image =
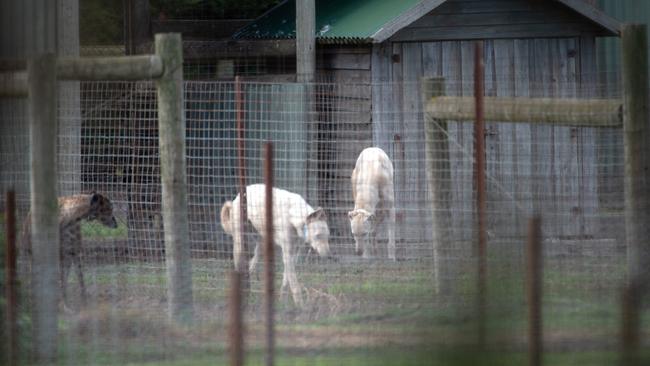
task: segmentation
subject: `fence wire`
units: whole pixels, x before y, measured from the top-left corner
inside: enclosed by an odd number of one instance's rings
[[[310,84],[242,82],[245,172],[248,185],[263,182],[263,148],[266,141],[274,142],[275,186],[303,197],[276,195],[276,286],[280,290],[287,274],[289,285],[276,307],[278,357],[296,365],[314,358],[333,363],[460,362],[450,348],[476,343],[476,197],[473,124],[469,121],[434,121],[424,116],[419,83],[387,84]],[[182,330],[167,322],[167,287],[162,216],[155,85],[144,82],[81,82],[79,107],[62,96],[59,134],[60,210],[75,223],[61,230],[62,263],[70,263],[66,299],[61,305],[62,364],[85,364],[227,359],[228,274],[233,268],[233,235],[223,230],[222,205],[237,198],[239,177],[237,154],[237,96],[234,82],[186,81],[185,86],[187,175],[193,289],[196,324]],[[486,123],[488,275],[488,349],[504,352],[500,361],[520,360],[526,348],[525,263],[526,222],[537,213],[543,222],[543,309],[546,352],[579,354],[596,349],[607,351],[601,364],[613,363],[617,347],[619,296],[626,274],[623,207],[623,140],[621,128],[568,127],[559,125]],[[348,213],[355,208],[351,178],[360,151],[372,146],[383,148],[393,164],[396,260],[389,259],[389,218],[376,221],[377,245],[368,259],[358,255]],[[1,157],[3,190],[13,186],[18,190],[19,218],[26,218],[29,205],[26,116],[11,101],[3,100]],[[261,362],[262,330],[262,262],[251,275],[251,291],[246,309],[248,357]],[[329,256],[317,245],[304,244],[306,214],[322,206],[329,231]],[[29,253],[21,246],[22,331],[29,333]],[[471,95],[472,84],[446,80],[445,95]],[[581,88],[573,85],[564,97],[595,96],[602,85]],[[248,213],[253,225],[261,209],[259,197],[249,193]],[[292,236],[294,272],[286,272],[286,235]],[[261,235],[249,227],[245,234],[251,255]],[[542,85],[529,84],[530,95],[546,96]],[[294,273],[301,302],[289,290]],[[376,187],[360,182],[356,197]],[[23,356],[28,357],[29,336],[21,337]],[[432,123],[433,134],[426,135],[425,123]],[[92,209],[94,221],[81,214]]]

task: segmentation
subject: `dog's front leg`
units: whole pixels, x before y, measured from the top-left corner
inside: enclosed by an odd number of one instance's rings
[[[239,228],[237,227],[233,234],[233,259],[235,270],[241,271],[242,261],[242,255],[245,255],[242,252],[241,236],[239,232]]]
[[[260,246],[261,246],[260,242],[257,242],[254,250],[254,254],[252,259],[251,260],[249,266],[249,272],[251,277],[254,275],[259,258]]]
[[[285,278],[290,288],[294,302],[298,307],[302,307],[303,305],[301,288],[299,283],[297,277],[295,266],[295,252],[293,243],[289,242],[286,248],[283,248],[283,259],[284,269],[283,288],[284,286]]]

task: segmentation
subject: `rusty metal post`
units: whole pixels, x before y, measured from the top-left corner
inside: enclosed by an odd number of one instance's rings
[[[239,261],[237,270],[241,271],[243,285],[242,286],[244,293],[248,293],[250,286],[250,282],[248,268],[248,257],[249,253],[246,236],[247,214],[247,187],[245,155],[246,153],[245,136],[244,115],[244,100],[240,78],[238,75],[235,79],[235,110],[236,116],[237,138],[238,171],[239,179],[240,215],[239,231],[242,255]]]
[[[478,245],[478,340],[480,348],[485,345],[486,334],[485,323],[486,325],[487,287],[487,257],[486,198],[486,180],[485,169],[486,171],[485,142],[484,101],[484,71],[483,42],[478,40],[475,44],[474,94],[475,98],[475,123],[474,127],[475,173],[477,197]]]
[[[244,364],[244,334],[242,310],[242,302],[241,273],[235,270],[230,273],[230,292],[229,296],[230,300],[229,304],[229,343],[230,365],[233,366],[240,366]]]
[[[527,269],[526,282],[528,313],[528,366],[540,366],[542,363],[543,345],[542,328],[542,311],[541,307],[542,291],[542,276],[543,272],[542,263],[541,238],[541,221],[539,217],[535,217],[529,220],[526,259]]]
[[[265,318],[265,336],[266,346],[265,365],[270,366],[274,365],[274,276],[274,255],[273,202],[273,143],[267,142],[265,148],[265,225],[264,242],[265,264],[264,288],[265,306],[266,311]]]
[[[9,366],[17,365],[18,346],[17,305],[16,256],[16,211],[15,192],[11,190],[6,193],[5,213],[6,257],[5,269],[6,277],[5,291],[6,291],[6,321],[7,326],[6,330],[7,338],[7,360]]]

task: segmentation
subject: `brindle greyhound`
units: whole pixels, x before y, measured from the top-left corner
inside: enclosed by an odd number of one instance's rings
[[[97,221],[106,226],[112,228],[118,227],[113,212],[112,205],[109,199],[102,195],[94,193],[58,197],[59,215],[60,251],[60,281],[63,306],[67,306],[67,278],[71,267],[74,262],[81,292],[81,303],[84,307],[87,302],[87,294],[83,277],[82,265],[80,256],[82,248],[81,235],[81,220]],[[23,223],[22,238],[23,245],[31,259],[31,237],[30,233],[31,221],[31,212]]]

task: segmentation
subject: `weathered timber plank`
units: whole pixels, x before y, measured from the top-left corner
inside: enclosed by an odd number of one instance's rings
[[[592,33],[596,35],[600,35],[598,27],[583,23],[560,23],[548,22],[539,24],[511,24],[491,26],[474,26],[452,27],[404,28],[397,33],[390,39],[395,42],[408,41],[425,41],[448,40],[475,39],[531,38],[572,37],[578,37],[586,33]]]
[[[614,99],[571,99],[549,98],[527,98],[485,97],[485,115],[486,121],[517,123],[529,123],[551,125],[600,127],[618,127],[622,125],[621,118],[621,101]],[[472,97],[437,97],[427,103],[426,112],[436,119],[442,119],[464,121],[472,121],[474,117],[474,102]]]

